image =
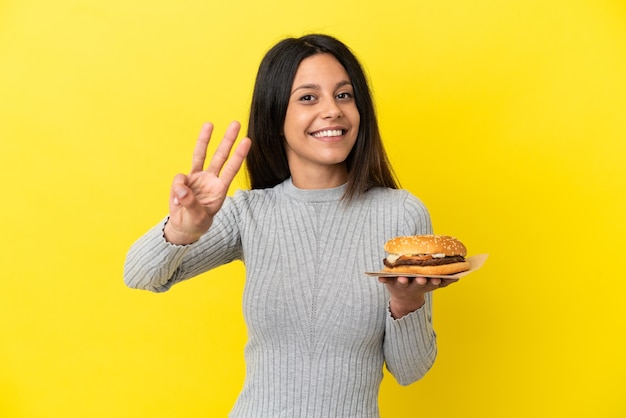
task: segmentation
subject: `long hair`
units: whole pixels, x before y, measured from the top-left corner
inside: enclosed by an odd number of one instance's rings
[[[371,93],[363,68],[357,59],[345,44],[330,36],[319,34],[312,34],[297,38],[288,38],[281,41],[269,50],[261,62],[254,87],[249,119],[247,136],[252,140],[251,148],[246,159],[246,165],[251,188],[260,189],[273,187],[291,176],[287,160],[282,132],[291,90],[298,67],[304,59],[316,54],[327,53],[333,55],[346,70],[353,86],[356,106],[360,115],[360,125],[355,145],[345,161],[348,173],[348,181],[344,197],[349,200],[362,194],[373,187],[381,187],[398,188],[399,186],[383,146]]]

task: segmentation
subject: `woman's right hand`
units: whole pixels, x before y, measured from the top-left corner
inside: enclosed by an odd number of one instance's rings
[[[193,153],[191,172],[187,175],[179,174],[175,177],[171,187],[169,203],[170,214],[164,230],[165,239],[171,243],[181,245],[193,243],[206,233],[211,225],[214,217],[221,207],[226,197],[230,184],[241,167],[250,148],[251,143],[249,138],[244,138],[236,148],[232,156],[229,156],[240,129],[240,123],[232,122],[229,126],[221,142],[217,148],[206,170],[204,168],[207,150],[214,126],[210,123],[204,123]]]

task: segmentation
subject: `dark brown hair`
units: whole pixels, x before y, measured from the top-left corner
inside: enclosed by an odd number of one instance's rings
[[[260,189],[273,187],[291,176],[286,156],[282,133],[291,90],[298,67],[304,59],[316,54],[327,53],[333,55],[345,69],[349,76],[353,86],[356,105],[360,115],[360,124],[356,143],[345,161],[348,172],[348,183],[344,198],[349,200],[362,194],[371,188],[376,186],[395,188],[399,186],[383,146],[370,89],[364,72],[358,60],[345,44],[328,35],[312,34],[297,38],[288,38],[281,41],[269,50],[261,62],[254,87],[249,119],[247,136],[252,140],[251,148],[246,160],[246,165],[251,188]]]

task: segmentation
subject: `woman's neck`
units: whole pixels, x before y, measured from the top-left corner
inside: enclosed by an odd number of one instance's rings
[[[298,189],[309,189],[314,190],[335,188],[346,183],[348,179],[348,174],[345,165],[340,165],[333,167],[326,167],[322,170],[318,169],[304,170],[292,170],[291,173],[292,182]]]

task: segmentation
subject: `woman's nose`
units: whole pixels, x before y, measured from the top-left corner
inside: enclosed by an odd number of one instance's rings
[[[334,100],[329,100],[325,105],[325,107],[323,111],[323,115],[322,115],[324,119],[330,119],[339,118],[343,115],[341,109],[338,105]]]

